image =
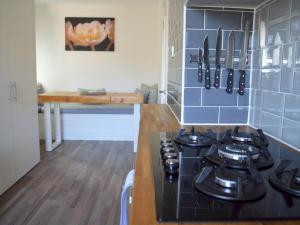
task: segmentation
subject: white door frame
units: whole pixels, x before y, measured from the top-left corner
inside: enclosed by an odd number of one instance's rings
[[[166,104],[167,102],[167,95],[168,77],[168,51],[169,53],[168,47],[169,49],[168,42],[168,31],[169,27],[168,22],[168,9],[169,3],[168,5],[168,0],[164,0],[162,4],[163,4],[163,8],[162,17],[163,21],[162,32],[162,56],[161,71],[160,86],[159,103],[162,104]]]

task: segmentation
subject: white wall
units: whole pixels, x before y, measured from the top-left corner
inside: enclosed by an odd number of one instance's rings
[[[149,84],[158,83],[160,79],[161,69],[161,52],[162,12],[161,5],[158,0],[153,0],[149,1],[145,0],[117,0],[113,1],[103,1],[97,4],[91,3],[84,4],[72,3],[36,3],[37,74],[37,80],[42,83],[48,91],[62,90],[69,91],[75,91],[78,87],[89,88],[105,88],[110,91],[132,91],[139,86],[143,82]],[[115,52],[89,52],[77,51],[75,52],[65,51],[64,26],[64,17],[116,17],[116,41]]]

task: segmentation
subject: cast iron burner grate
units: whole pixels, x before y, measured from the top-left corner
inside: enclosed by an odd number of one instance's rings
[[[238,132],[239,128],[240,127],[236,127],[234,132],[227,130],[223,138],[219,140],[219,145],[212,145],[208,152],[206,154],[206,158],[211,162],[219,165],[225,161],[228,168],[240,169],[247,170],[247,165],[245,161],[249,152],[253,162],[254,166],[258,169],[263,169],[271,167],[275,163],[268,149],[268,142],[265,136],[261,130],[256,130],[258,135],[250,133],[243,133]],[[242,137],[251,137],[251,139],[246,139],[249,141],[237,141],[232,137],[241,137],[242,133],[244,136]],[[235,134],[236,136],[231,135]],[[245,138],[242,140],[246,140]]]
[[[226,161],[221,166],[217,167],[209,166],[205,167],[201,170],[200,174],[195,177],[194,184],[196,189],[201,192],[210,196],[220,199],[232,201],[237,201],[244,202],[253,201],[258,199],[264,196],[266,192],[266,188],[265,184],[263,180],[258,173],[252,162],[250,155],[249,155],[246,161],[248,167],[248,171],[240,171],[226,168]]]
[[[281,191],[300,197],[300,167],[288,160],[283,160],[279,165],[275,171],[270,175],[269,180],[270,182],[273,186]]]
[[[236,126],[233,132],[231,129],[230,129],[226,131],[224,135],[219,141],[221,143],[242,143],[260,146],[265,146],[267,147],[269,145],[268,140],[261,129],[258,129],[256,130],[257,134],[252,133],[248,132],[240,132],[239,129],[241,127],[237,126]]]
[[[231,160],[241,161],[245,161],[248,155],[249,154],[250,154],[252,159],[256,161],[259,157],[260,153],[259,149],[253,146],[245,144],[239,144],[233,143],[233,144],[226,145],[228,144],[219,145],[218,150],[217,149],[219,157]]]
[[[185,129],[180,129],[180,130],[176,137],[175,142],[181,145],[192,147],[204,147],[211,146],[216,140],[215,134],[210,130],[209,130],[205,133],[195,132],[195,131],[194,127],[192,127],[190,132],[185,132]]]
[[[252,145],[240,144],[213,144],[208,151],[205,156],[209,161],[220,166],[225,160],[226,164],[227,169],[228,168],[245,170],[249,169],[248,168],[246,161],[248,153],[253,161],[254,166],[258,169],[263,169],[271,167],[274,163],[273,159],[268,150],[263,145],[260,149]],[[239,152],[235,151],[238,149],[243,149]]]

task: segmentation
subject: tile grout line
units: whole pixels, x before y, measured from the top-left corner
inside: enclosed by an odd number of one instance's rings
[[[285,108],[286,96],[283,96],[282,111],[281,121],[280,136],[281,140],[283,137],[283,132],[284,120]]]
[[[216,31],[217,33],[218,29],[208,28],[186,28],[186,30],[191,31]],[[237,32],[241,32],[244,30],[238,29],[221,29],[225,32],[229,32],[232,31]],[[250,33],[252,32],[254,31],[250,31]]]
[[[185,72],[186,62],[185,58],[186,56],[186,49],[183,47],[186,46],[186,34],[187,36],[186,27],[186,21],[187,9],[185,5],[183,8],[183,17],[184,17],[182,22],[183,22],[182,32],[183,32],[182,42],[183,48],[182,53],[182,57],[181,61],[182,65],[181,70],[182,68],[181,75],[181,89],[182,93],[181,96],[182,100],[181,109],[181,119],[180,117],[181,122],[179,123],[184,124],[184,117],[185,109],[184,111],[185,103],[185,76],[186,70]]]
[[[220,124],[220,117],[221,111],[221,107],[219,105],[218,114],[218,124]]]
[[[253,108],[255,108],[255,92],[254,94],[254,98],[253,100],[252,97],[253,88],[252,90],[253,72],[253,66],[254,52],[253,54],[254,48],[254,40],[256,32],[255,26],[256,22],[256,17],[257,11],[255,8],[253,15],[253,19],[252,30],[253,30],[251,42],[251,51],[252,49],[251,56],[251,63],[250,67],[252,68],[249,75],[250,76],[249,83],[250,81],[249,88],[250,86],[249,95],[248,112],[248,119],[247,123],[248,125],[251,124],[251,107],[252,99],[254,102]],[[253,116],[253,123],[254,121],[254,114]],[[255,112],[256,111],[253,111],[253,115]]]
[[[213,11],[230,12],[243,12],[247,13],[250,12],[248,13],[254,12],[254,9],[252,8],[234,8],[230,7],[232,8],[227,8],[223,6],[222,7],[224,8],[218,7],[207,7],[191,8],[187,8],[187,11],[205,11],[203,10]],[[232,9],[236,9],[237,10],[232,10]]]
[[[192,106],[194,105],[187,105],[184,107],[191,108],[215,108],[219,107],[228,108],[247,108],[247,106],[242,106],[238,107],[234,105],[232,106],[226,105],[222,106],[218,105],[213,106],[215,105],[209,106],[210,105],[204,106],[200,106],[196,105]]]
[[[204,22],[203,27],[205,31],[206,29],[206,10],[204,10]]]
[[[243,18],[244,20],[243,16],[244,18],[244,14],[245,13],[241,12],[241,29],[239,30],[243,31]]]

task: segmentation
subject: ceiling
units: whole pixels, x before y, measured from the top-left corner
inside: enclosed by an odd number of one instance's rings
[[[253,9],[257,7],[261,4],[268,1],[269,0],[188,0],[188,1],[187,5],[191,7],[220,7],[239,8],[249,8]]]

